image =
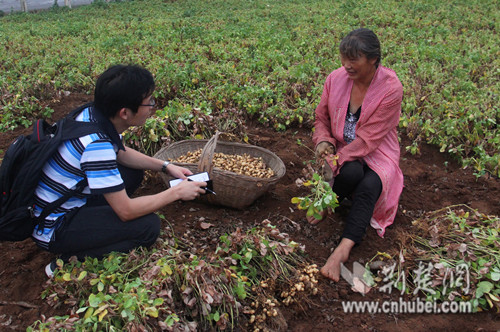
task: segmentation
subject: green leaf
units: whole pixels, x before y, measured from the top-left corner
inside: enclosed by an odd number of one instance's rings
[[[131,307],[136,303],[135,298],[130,298],[126,300],[123,306],[123,307],[127,309]]]
[[[315,219],[320,220],[322,220],[322,216],[319,214],[315,212],[313,215]]]
[[[163,266],[162,271],[167,274],[170,275],[172,275],[173,272],[171,268],[171,267],[167,264]]]
[[[85,312],[89,307],[86,306],[84,307],[79,308],[76,312],[78,314]]]
[[[100,298],[94,294],[90,294],[89,297],[89,305],[94,308],[97,308],[101,302],[102,302]]]
[[[56,262],[56,264],[60,270],[64,265],[64,261],[61,259],[57,259]]]
[[[249,263],[252,258],[253,257],[252,252],[246,252],[245,255],[245,263]]]
[[[83,270],[85,271],[81,271],[79,275],[77,280],[80,281],[84,279],[87,275],[87,271]]]
[[[315,212],[314,206],[310,205],[312,206],[309,206],[309,207],[306,214],[308,217],[313,216]]]
[[[238,282],[238,284],[234,287],[234,291],[240,300],[242,300],[246,298],[247,294],[246,292],[244,283],[240,282]]]
[[[500,272],[491,272],[491,279],[494,281],[499,281],[500,279]]]
[[[155,300],[154,298],[153,305],[156,306],[160,306],[164,303],[164,299],[162,298],[156,298]]]
[[[305,199],[301,201],[298,206],[299,209],[304,210],[308,208],[309,206],[309,200]]]
[[[126,318],[127,316],[127,310],[123,309],[125,310],[122,310],[120,314],[122,317],[122,318]]]
[[[85,320],[90,318],[91,317],[92,317],[94,310],[94,308],[90,307],[86,312],[84,316],[84,318]]]
[[[147,307],[145,310],[145,314],[151,317],[156,318],[158,317],[158,311],[156,307]]]
[[[166,319],[165,322],[167,325],[168,326],[172,326],[174,323],[179,321],[179,319],[177,315],[175,314],[171,314],[173,315],[169,315]]]
[[[476,298],[481,298],[484,294],[489,292],[493,289],[494,285],[490,282],[486,281],[482,281],[477,284],[476,293]]]

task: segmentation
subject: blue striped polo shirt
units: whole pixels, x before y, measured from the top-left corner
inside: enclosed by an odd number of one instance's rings
[[[118,169],[116,160],[118,149],[123,147],[119,141],[117,142],[118,135],[109,120],[104,118],[93,106],[85,109],[77,116],[76,121],[91,122],[98,122],[101,128],[105,128],[104,133],[96,133],[63,142],[55,155],[44,165],[42,177],[35,192],[35,215],[39,216],[43,208],[77,186],[78,181],[87,178],[88,185],[81,194],[75,195],[53,211],[45,220],[45,226],[43,230],[39,230],[37,225],[32,235],[36,243],[43,248],[48,249],[49,242],[55,239],[55,230],[65,221],[62,217],[68,212],[86,204],[87,198],[91,195],[118,191],[124,189],[124,184]]]

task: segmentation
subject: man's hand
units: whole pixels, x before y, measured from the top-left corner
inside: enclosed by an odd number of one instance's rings
[[[192,200],[198,197],[202,194],[206,194],[204,189],[208,184],[205,182],[191,181],[185,180],[180,183],[169,190],[175,190],[177,195],[179,195],[181,200]]]
[[[167,165],[167,170],[169,174],[173,177],[181,179],[186,179],[186,176],[194,174],[189,170],[189,169],[175,165],[171,163]]]
[[[331,154],[335,154],[335,148],[330,142],[324,141],[322,142],[321,142],[316,146],[315,157],[318,162],[325,158],[327,155]]]

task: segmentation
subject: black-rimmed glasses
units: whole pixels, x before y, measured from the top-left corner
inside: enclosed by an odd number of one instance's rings
[[[156,104],[156,102],[154,98],[150,98],[150,104],[142,104],[138,106],[142,106],[149,107],[154,107]]]

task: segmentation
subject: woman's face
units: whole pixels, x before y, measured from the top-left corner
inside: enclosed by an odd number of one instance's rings
[[[341,61],[342,65],[346,71],[350,79],[355,80],[359,80],[361,81],[365,79],[370,79],[376,69],[375,64],[377,60],[376,58],[372,59],[368,59],[364,54],[362,54],[356,58],[349,58],[344,55],[341,55]]]

